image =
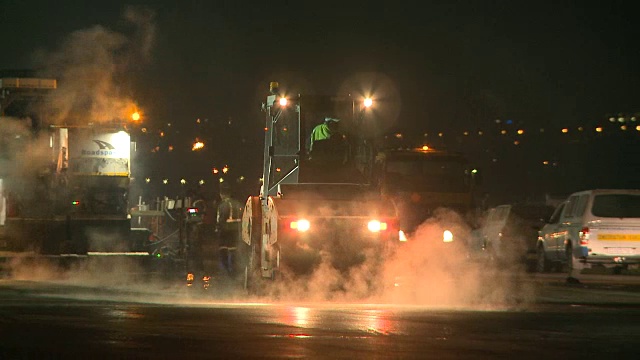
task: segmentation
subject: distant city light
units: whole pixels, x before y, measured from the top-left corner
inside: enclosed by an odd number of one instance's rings
[[[626,131],[627,130],[627,126],[625,125],[621,125],[620,128],[622,131]]]
[[[133,121],[137,121],[140,120],[141,116],[139,112],[135,111],[137,112],[134,112],[131,116],[131,117]]]
[[[227,174],[229,170],[229,168],[226,164],[222,169],[222,172],[225,174]]]
[[[219,170],[218,169],[214,167],[212,170],[213,175],[214,174],[218,174],[219,172]]]
[[[521,135],[524,134],[524,130],[523,129],[519,129],[517,132],[517,134]]]
[[[192,151],[196,151],[200,150],[204,148],[204,143],[198,139],[197,138],[192,147]]]
[[[199,185],[204,185],[205,184],[205,180],[202,179],[198,181]]]
[[[602,132],[603,130],[603,128],[601,127],[596,127],[595,130],[597,132]]]
[[[163,181],[163,184],[168,184],[169,180],[168,182],[168,179],[163,179],[162,183]]]
[[[187,183],[186,179],[182,178],[180,181],[181,184],[183,185]]]
[[[223,178],[219,178],[219,183],[223,183],[225,180]]]
[[[468,131],[464,131],[463,134],[464,136],[468,136],[469,134],[469,132]]]
[[[568,133],[569,129],[568,128],[564,128],[560,131],[562,131],[562,133]]]
[[[150,183],[151,179],[147,177],[145,180],[146,183]]]
[[[503,135],[507,134],[507,131],[505,130],[501,130],[501,134]]]

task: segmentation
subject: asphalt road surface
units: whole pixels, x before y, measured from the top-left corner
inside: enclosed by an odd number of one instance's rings
[[[0,279],[0,359],[97,359],[104,358],[165,359],[306,358],[453,359],[636,358],[640,342],[640,284],[635,277],[595,277],[584,279],[582,284],[565,285],[561,275],[528,276],[523,281],[532,291],[517,301],[506,301],[509,297],[474,303],[395,304],[391,302],[329,302],[285,300],[273,301],[268,298],[248,298],[240,289],[228,287],[221,292],[221,284],[214,283],[208,289],[155,283],[127,283],[81,276],[63,279],[44,279],[46,274],[40,274],[40,279]]]

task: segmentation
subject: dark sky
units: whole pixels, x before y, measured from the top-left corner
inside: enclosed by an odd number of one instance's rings
[[[151,62],[131,74],[143,106],[157,118],[181,119],[218,114],[239,117],[246,116],[246,108],[271,80],[292,80],[318,91],[335,92],[344,80],[360,72],[373,72],[389,77],[396,87],[402,103],[401,124],[423,122],[431,126],[443,122],[472,123],[491,119],[482,119],[483,112],[537,122],[568,120],[574,121],[613,112],[638,111],[636,86],[639,80],[640,32],[631,1],[584,2],[578,1],[521,2],[517,1],[445,1],[399,2],[223,1],[143,2],[155,12],[156,33]],[[125,5],[137,2],[90,2],[1,0],[0,31],[3,35],[0,68],[23,68],[31,66],[33,53],[42,48],[53,50],[69,33],[98,24],[114,31],[127,33],[121,17]]]
[[[196,118],[222,119],[233,118],[246,131],[260,132],[262,121],[258,108],[270,80],[278,80],[285,86],[303,92],[336,93],[350,80],[369,76],[381,92],[390,95],[399,110],[393,125],[404,129],[449,131],[489,126],[496,118],[507,119],[529,126],[574,125],[597,122],[608,114],[638,112],[640,108],[637,89],[640,78],[640,31],[633,1],[354,1],[168,1],[124,2],[0,0],[0,33],[2,37],[0,69],[34,67],[34,52],[56,52],[72,32],[98,25],[129,37],[134,32],[122,17],[126,5],[145,5],[155,13],[153,44],[148,60],[129,67],[125,77],[129,92],[139,103],[149,121],[158,123],[189,124]]]

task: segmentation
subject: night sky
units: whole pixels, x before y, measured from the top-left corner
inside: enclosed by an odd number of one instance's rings
[[[0,33],[2,37],[0,69],[42,68],[45,57],[60,51],[72,33],[97,26],[143,47],[117,72],[118,90],[135,99],[143,111],[148,128],[163,128],[170,122],[174,130],[191,137],[197,118],[226,135],[217,137],[217,159],[187,160],[209,172],[212,161],[234,163],[250,176],[260,166],[263,119],[258,109],[271,81],[278,80],[285,88],[304,93],[336,93],[346,91],[357,79],[367,79],[365,86],[384,95],[395,109],[388,120],[389,131],[412,133],[441,132],[449,134],[495,128],[497,118],[527,129],[593,126],[613,116],[640,112],[637,87],[640,79],[640,31],[633,1],[586,2],[582,1],[425,1],[421,2],[337,1],[147,1],[142,12],[148,27],[145,34],[122,17],[128,5],[140,11],[139,2],[93,2],[0,0]],[[116,52],[133,52],[127,46],[114,48]],[[182,172],[186,161],[174,165]]]

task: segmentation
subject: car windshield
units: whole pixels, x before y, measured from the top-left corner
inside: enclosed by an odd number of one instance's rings
[[[594,198],[594,202],[592,208],[592,214],[599,217],[620,218],[640,218],[640,195],[626,194],[608,194],[606,195],[596,195]]]

